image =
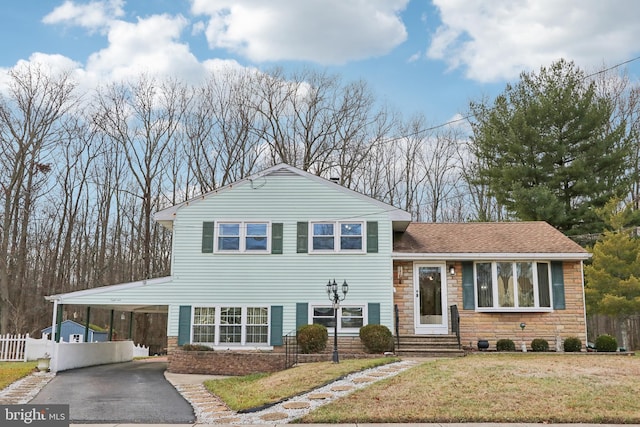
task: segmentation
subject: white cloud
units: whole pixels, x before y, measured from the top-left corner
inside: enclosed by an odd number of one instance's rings
[[[42,22],[49,24],[62,24],[78,26],[86,28],[92,31],[104,31],[115,18],[120,17],[124,15],[124,0],[93,1],[86,4],[77,4],[70,0],[66,0],[63,4],[57,7],[51,12],[43,18]]]
[[[288,60],[303,60],[326,64],[340,64],[349,61],[384,55],[406,40],[407,33],[399,15],[410,0],[272,0],[268,2],[261,0],[221,0],[214,2],[207,0],[192,0],[192,12],[197,15],[205,15],[210,17],[205,33],[210,47],[226,49],[257,62]]]
[[[640,2],[633,0],[562,0],[494,0],[490,2],[469,2],[465,0],[433,0],[434,5],[439,9],[442,23],[433,36],[427,53],[428,57],[445,61],[451,69],[463,68],[467,77],[474,80],[486,82],[515,79],[522,71],[535,70],[561,58],[575,61],[580,67],[593,68],[603,64],[612,65],[636,55],[639,51],[640,27],[638,20],[640,13]]]
[[[136,23],[121,21],[113,22],[108,32],[109,46],[89,56],[86,66],[87,72],[98,77],[108,76],[114,80],[134,78],[142,73],[157,75],[178,75],[187,80],[191,78],[198,78],[204,72],[204,68],[190,50],[189,45],[179,42],[181,33],[188,23],[182,16],[154,15],[147,18],[139,18]]]

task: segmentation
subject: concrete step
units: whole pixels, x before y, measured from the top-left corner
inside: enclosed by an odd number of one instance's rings
[[[402,356],[425,357],[454,357],[463,356],[464,352],[459,346],[457,337],[454,335],[405,335],[396,340],[395,344],[396,348],[395,353]]]

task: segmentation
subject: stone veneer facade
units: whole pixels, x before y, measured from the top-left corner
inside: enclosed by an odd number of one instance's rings
[[[478,339],[489,340],[490,349],[495,349],[497,339],[512,339],[519,350],[523,340],[530,351],[531,341],[536,338],[542,338],[548,341],[550,350],[556,351],[564,339],[570,336],[577,336],[585,345],[587,338],[584,299],[582,261],[564,261],[563,266],[566,309],[540,313],[489,313],[463,309],[462,298],[462,262],[447,262],[447,271],[450,264],[455,266],[456,276],[447,275],[447,307],[456,304],[459,310],[461,342],[464,348],[476,349]],[[398,327],[400,336],[414,334],[414,303],[413,262],[396,260],[394,264],[394,304],[398,305],[399,317]],[[520,327],[521,322],[527,323],[524,332]]]

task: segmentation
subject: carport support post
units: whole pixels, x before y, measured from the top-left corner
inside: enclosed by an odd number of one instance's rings
[[[113,333],[114,315],[114,311],[113,308],[110,312],[110,323],[108,337],[108,341],[112,341]]]
[[[89,342],[89,338],[90,318],[90,307],[88,306],[86,310],[86,319],[85,326],[84,339],[84,343]]]
[[[63,312],[63,304],[58,304],[57,311],[57,321],[55,332],[55,342],[59,344],[61,337],[61,328]]]
[[[129,324],[128,339],[133,340],[133,328],[134,314],[135,313],[131,312],[129,314]]]

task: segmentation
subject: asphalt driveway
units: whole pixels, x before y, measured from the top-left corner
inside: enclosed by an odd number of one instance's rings
[[[166,362],[133,361],[122,363],[96,366],[60,372],[50,381],[30,403],[35,404],[70,404],[70,419],[72,423],[170,423],[181,424],[194,423],[196,418],[192,407],[165,378],[163,374],[167,366]]]

